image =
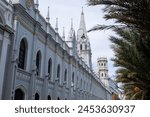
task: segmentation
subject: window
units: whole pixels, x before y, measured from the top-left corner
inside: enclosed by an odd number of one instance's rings
[[[78,78],[77,76],[76,86],[78,89]]]
[[[37,72],[36,73],[38,77],[40,74],[41,61],[41,52],[39,51],[37,52],[36,61],[36,66]]]
[[[80,46],[80,50],[82,50],[82,43]]]
[[[57,78],[60,78],[60,63],[57,67]]]
[[[18,67],[22,69],[25,69],[25,65],[26,53],[26,47],[25,40],[23,38],[20,44],[19,53],[19,60]]]
[[[65,69],[64,78],[65,83],[67,80],[67,69]]]
[[[101,75],[103,78],[103,73]]]
[[[101,63],[101,66],[103,66],[103,63]]]
[[[87,45],[85,45],[85,50],[87,50]]]
[[[51,100],[51,96],[49,94],[47,98],[49,100]]]
[[[48,62],[48,68],[49,80],[51,78],[52,68],[52,62],[51,57]]]
[[[72,74],[72,86],[74,86],[74,71]]]
[[[24,92],[20,89],[16,89],[15,91],[15,95],[14,99],[17,100],[24,100],[25,96]]]
[[[39,94],[37,92],[35,95],[35,100],[39,100],[40,98]]]
[[[80,87],[82,90],[82,80],[81,78]]]

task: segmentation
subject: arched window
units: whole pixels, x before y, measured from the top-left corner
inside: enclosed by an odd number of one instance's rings
[[[78,82],[78,76],[76,82],[76,86],[78,89],[78,84],[79,80]]]
[[[24,100],[25,98],[25,94],[24,93],[21,89],[17,89],[16,88],[15,93],[14,99],[17,100]]]
[[[82,43],[80,46],[80,50],[82,50]]]
[[[39,100],[40,98],[39,94],[37,92],[35,95],[35,100]]]
[[[59,80],[60,76],[60,63],[57,67],[57,77]]]
[[[26,40],[22,39],[20,44],[19,53],[19,60],[18,67],[22,69],[25,69],[25,59],[27,58],[26,55],[26,46],[25,41]]]
[[[48,68],[49,80],[51,78],[52,68],[52,62],[51,57],[48,62]]]
[[[82,80],[81,78],[80,87],[82,90]]]
[[[51,96],[49,94],[47,98],[49,100],[51,100]]]
[[[85,50],[87,50],[87,43],[85,46]]]
[[[101,75],[103,78],[103,73]]]
[[[68,81],[67,80],[67,69],[65,69],[64,78],[64,82]]]
[[[40,71],[41,63],[41,53],[42,52],[38,51],[36,57],[36,66],[37,72],[36,72],[38,76],[40,75]]]
[[[74,86],[74,71],[72,74],[72,86]]]

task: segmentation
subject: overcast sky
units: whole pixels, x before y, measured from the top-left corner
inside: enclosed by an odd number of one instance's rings
[[[59,31],[59,33],[62,37],[62,30],[64,26],[65,28],[66,39],[68,37],[68,33],[70,29],[71,25],[71,18],[73,18],[73,26],[77,35],[77,31],[79,27],[80,19],[82,8],[83,5],[85,18],[86,26],[87,30],[91,29],[91,28],[97,24],[111,24],[112,22],[108,21],[110,22],[107,21],[103,18],[104,14],[102,11],[102,7],[98,6],[88,6],[87,4],[87,0],[39,0],[39,5],[40,13],[44,16],[42,17],[46,17],[47,13],[48,5],[50,8],[50,22],[54,29],[55,27],[56,21],[56,17],[58,17]],[[97,58],[103,56],[104,56],[108,58],[109,74],[111,76],[115,74],[115,68],[113,67],[113,63],[110,59],[114,57],[113,54],[113,52],[110,46],[111,46],[111,42],[109,41],[109,37],[114,34],[113,32],[109,30],[110,31],[99,31],[87,33],[90,39],[92,52],[92,62],[94,71],[97,71]]]

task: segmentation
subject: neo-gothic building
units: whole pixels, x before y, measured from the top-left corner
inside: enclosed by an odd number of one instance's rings
[[[38,5],[39,7],[38,0],[1,0],[0,3],[0,99],[26,99],[30,100],[34,99],[36,100],[41,99],[46,100],[55,99],[53,100],[60,99],[111,99],[111,93],[108,88],[103,84],[98,76],[94,73],[92,69],[90,40],[87,35],[86,28],[83,10],[81,14],[81,19],[79,29],[76,36],[73,26],[71,26],[68,38],[65,39],[65,34],[61,37],[58,32],[58,27],[57,21],[55,30],[50,24],[49,11],[45,20],[39,12]]]

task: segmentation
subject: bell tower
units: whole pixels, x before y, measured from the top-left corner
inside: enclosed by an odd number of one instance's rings
[[[98,71],[98,75],[100,79],[106,87],[109,87],[109,82],[108,69],[108,62],[106,57],[100,57],[99,59],[98,57],[97,63]]]
[[[85,22],[83,8],[82,9],[81,15],[79,28],[77,32],[77,49],[79,57],[81,57],[83,60],[89,67],[90,68],[92,69],[92,65],[91,58],[92,55],[91,50],[89,36],[88,38]]]

